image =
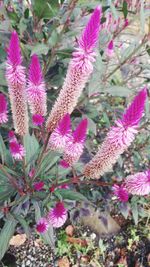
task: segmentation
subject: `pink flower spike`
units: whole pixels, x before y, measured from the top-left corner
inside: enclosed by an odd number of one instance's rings
[[[7,112],[8,114],[7,105],[7,101],[5,96],[3,95],[5,94],[0,93],[0,123],[6,123],[8,121],[8,117]]]
[[[129,107],[128,107],[123,115],[122,119],[121,120],[124,126],[128,126],[126,127],[133,126],[137,126],[139,123],[142,117],[144,112],[144,108],[147,97],[147,88],[145,87],[136,95]]]
[[[142,172],[137,173],[133,175],[129,175],[125,180],[125,186],[128,192],[134,195],[138,195],[142,196],[150,194],[150,168],[148,171]]]
[[[61,160],[59,163],[59,164],[62,168],[66,169],[70,167],[69,163],[64,160]]]
[[[13,32],[12,32],[9,46],[8,51],[8,59],[10,64],[15,65],[20,65],[22,61],[21,54],[20,46],[19,43],[19,39],[18,35],[16,31],[15,31]]]
[[[14,140],[15,141],[11,141],[9,146],[10,148],[10,152],[12,156],[15,160],[22,160],[25,155],[25,150],[23,146],[16,141]]]
[[[114,195],[116,195],[121,202],[127,202],[129,198],[128,192],[127,192],[126,188],[122,185],[120,186],[115,184],[112,188],[113,190]]]
[[[99,34],[100,26],[100,21],[102,13],[102,9],[99,5],[94,11],[86,27],[83,32],[81,37],[78,42],[80,48],[87,52],[91,52],[95,47],[97,43]]]
[[[40,181],[41,182],[36,182],[34,185],[34,189],[37,191],[41,191],[42,190],[44,186],[44,182]]]
[[[32,54],[31,61],[29,71],[29,79],[33,84],[38,85],[42,82],[42,73],[40,63],[37,55],[35,53],[33,56]]]
[[[69,189],[69,186],[67,184],[64,184],[57,187],[60,189]]]
[[[58,125],[52,133],[49,140],[49,148],[53,150],[63,150],[68,142],[70,142],[71,134],[71,126],[70,115],[68,114],[66,114],[58,124]]]
[[[37,232],[38,232],[42,234],[46,232],[47,232],[48,228],[48,223],[46,219],[47,218],[41,218],[38,222],[36,226],[36,228]]]
[[[39,60],[36,54],[31,57],[31,62],[29,68],[29,72],[27,89],[28,101],[30,109],[32,114],[40,114],[41,116],[45,116],[47,112],[46,95],[47,97],[46,93],[45,82],[44,82],[41,68]]]
[[[124,27],[127,27],[129,24],[129,20],[126,18],[124,21]]]
[[[8,138],[11,139],[15,137],[15,134],[13,130],[12,130],[8,132]]]
[[[48,214],[47,218],[49,223],[55,228],[59,228],[60,227],[66,222],[67,218],[67,211],[65,207],[64,208],[64,204],[63,202],[60,202],[56,203],[55,207],[51,209],[51,210]]]
[[[29,174],[28,174],[30,178],[33,178],[36,172],[35,168],[32,168],[29,172]]]
[[[32,120],[33,124],[37,126],[41,126],[44,122],[45,120],[42,115],[38,114],[36,114],[32,116]]]
[[[87,127],[88,123],[87,119],[83,119],[79,124],[76,129],[73,133],[73,138],[75,143],[84,143],[86,138]]]

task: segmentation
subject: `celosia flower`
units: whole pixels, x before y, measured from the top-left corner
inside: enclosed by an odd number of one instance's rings
[[[0,94],[0,125],[2,123],[6,123],[8,121],[8,117],[7,113],[8,113],[7,107],[7,103],[6,98],[1,92]]]
[[[57,187],[60,189],[69,189],[69,186],[67,184],[64,184]]]
[[[23,145],[20,144],[16,141],[18,140],[13,140],[15,141],[10,141],[9,148],[10,148],[10,152],[13,158],[17,160],[22,160],[25,155],[25,150],[23,146]]]
[[[80,157],[83,152],[85,139],[86,138],[87,126],[87,119],[83,119],[79,124],[76,129],[73,133],[72,137],[71,138],[70,142],[67,143],[65,148],[64,159],[69,165],[71,165],[75,163],[79,160]]]
[[[63,202],[59,202],[57,203],[56,203],[55,207],[51,209],[51,210],[48,214],[47,218],[49,223],[55,228],[59,228],[60,227],[66,222],[67,218],[67,211],[65,207],[64,206]]]
[[[32,116],[32,120],[33,124],[37,126],[41,126],[44,122],[45,119],[44,119],[42,115],[38,114],[36,114]]]
[[[114,45],[113,40],[111,40],[108,45],[106,49],[106,53],[107,57],[111,58],[112,56],[113,58],[114,52]]]
[[[44,186],[44,182],[40,181],[41,182],[37,182],[34,184],[34,188],[37,192],[38,191],[42,190]]]
[[[48,227],[48,223],[46,219],[46,217],[45,219],[44,217],[40,219],[37,224],[36,227],[37,232],[41,233],[42,234],[46,232],[47,232],[49,225]]]
[[[28,131],[28,116],[27,107],[26,94],[25,87],[26,83],[25,74],[25,70],[23,66],[21,66],[22,59],[21,54],[21,52],[19,44],[19,39],[17,33],[14,31],[11,36],[10,42],[7,54],[8,54],[7,60],[6,71],[6,78],[8,83],[9,95],[10,99],[13,118],[14,126],[16,133],[20,134],[21,135],[25,135]]]
[[[128,192],[134,195],[139,195],[143,196],[144,195],[148,195],[150,192],[150,170],[147,171],[143,172],[140,172],[133,175],[129,175],[125,180],[125,186]]]
[[[70,142],[71,134],[71,126],[70,115],[68,114],[66,114],[58,124],[58,125],[52,133],[50,137],[48,145],[50,149],[55,150],[63,150],[68,142]]]
[[[71,114],[75,107],[84,87],[90,76],[93,70],[92,64],[95,60],[95,56],[94,49],[96,45],[98,39],[100,27],[101,9],[99,6],[94,11],[89,21],[78,42],[78,46],[76,50],[73,54],[73,57],[70,63],[62,90],[61,91],[48,118],[46,127],[48,131],[53,131],[56,126],[66,113]]]
[[[115,184],[112,188],[113,190],[114,195],[116,195],[121,202],[127,202],[129,198],[128,192],[127,191],[125,187],[126,186],[121,185],[121,186]]]
[[[137,132],[137,127],[139,123],[139,122],[143,115],[145,102],[147,97],[147,91],[145,87],[144,89],[140,91],[131,104],[127,109],[123,115],[122,119],[116,121],[116,126],[113,126],[108,133],[104,141],[100,147],[99,150],[92,160],[87,164],[86,164],[84,172],[86,177],[97,178],[101,175],[110,170],[121,154],[124,152],[134,139]]]
[[[33,55],[31,59],[31,63],[29,69],[28,85],[27,88],[28,101],[30,108],[32,114],[38,114],[42,116],[45,116],[47,112],[46,98],[46,94],[45,83],[42,76],[42,73],[38,57],[36,56],[38,55]]]
[[[59,164],[62,168],[66,169],[70,167],[69,163],[64,160],[61,160],[59,163]]]
[[[29,174],[28,174],[30,178],[33,178],[36,172],[35,168],[32,168],[29,172]]]
[[[15,139],[16,140],[15,134],[14,131],[12,131],[12,130],[8,132],[8,136],[9,140]]]

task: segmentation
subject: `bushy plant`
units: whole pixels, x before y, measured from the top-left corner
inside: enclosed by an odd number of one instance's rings
[[[110,3],[110,6],[98,6],[93,10],[93,5],[76,7],[77,1],[72,1],[65,7],[65,1],[59,6],[57,2],[47,11],[50,5],[49,1],[44,1],[43,14],[39,11],[42,0],[25,7],[23,20],[18,17],[19,27],[15,21],[20,11],[16,13],[8,4],[5,11],[10,18],[15,29],[11,34],[9,44],[7,42],[7,57],[5,69],[6,80],[0,98],[0,121],[1,125],[0,148],[1,163],[0,168],[0,189],[1,217],[3,224],[0,236],[0,258],[2,258],[8,246],[9,241],[15,230],[18,223],[22,225],[29,236],[29,228],[34,228],[53,247],[55,240],[53,230],[62,226],[67,220],[70,207],[70,200],[77,201],[87,201],[86,194],[79,192],[74,185],[83,185],[110,186],[113,195],[123,204],[128,202],[131,195],[134,195],[130,203],[135,208],[139,200],[137,196],[147,196],[150,192],[150,169],[142,170],[125,178],[121,182],[116,180],[110,182],[97,180],[103,177],[105,173],[111,171],[113,166],[134,140],[140,129],[139,125],[144,114],[145,106],[148,102],[148,89],[145,81],[140,87],[123,114],[118,115],[94,156],[87,162],[80,160],[88,140],[92,141],[91,126],[94,120],[88,115],[89,111],[83,111],[79,109],[78,123],[72,123],[76,115],[70,116],[78,105],[79,97],[83,101],[93,100],[97,101],[100,93],[97,89],[97,84],[101,86],[100,81],[106,88],[106,92],[112,94],[111,89],[118,90],[117,83],[117,78],[110,78],[126,64],[138,59],[136,53],[143,46],[148,50],[146,43],[148,39],[148,34],[143,34],[133,49],[120,61],[119,59],[112,70],[111,65],[116,56],[115,39],[121,33],[130,25],[127,15],[134,9],[135,15],[144,12],[144,6],[136,4],[133,8],[129,1]],[[75,14],[79,11],[79,17],[84,18],[85,10],[93,12],[82,32],[81,36],[77,38],[74,51],[71,58],[64,83],[54,103],[53,90],[47,90],[47,83],[44,78],[50,76],[52,70],[49,65],[57,53],[70,55],[71,50],[64,48],[59,49],[60,37],[69,35],[69,31],[65,30],[69,27],[69,20],[75,20]],[[41,34],[44,40],[32,49],[32,40],[27,35],[27,27],[32,27],[34,32],[34,36],[39,42]],[[22,51],[27,60],[31,53],[31,58],[27,73],[23,63]],[[59,87],[63,75],[59,73],[57,82],[52,79],[53,87]],[[126,84],[131,75],[133,80],[133,70],[126,75],[122,69]],[[123,16],[118,18],[116,8],[121,8]],[[89,95],[84,97],[86,84],[88,83]],[[99,42],[103,37],[108,37],[103,46]],[[123,97],[129,95],[130,91],[126,87]],[[24,31],[20,29],[21,22],[26,25]],[[30,12],[34,14],[34,22],[30,18]],[[47,99],[53,103],[51,111]],[[62,16],[64,20],[61,25],[58,19]],[[133,213],[135,219],[137,222],[137,213]],[[47,23],[50,28],[50,34],[47,30]],[[21,45],[17,31],[20,32]],[[40,58],[43,64],[43,71],[40,62]],[[26,53],[26,49],[31,45],[30,49]],[[120,84],[119,91],[123,90]],[[58,61],[53,67],[59,63],[60,57]],[[69,17],[73,14],[73,18]]]

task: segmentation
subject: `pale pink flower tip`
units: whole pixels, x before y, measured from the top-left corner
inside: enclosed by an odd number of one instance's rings
[[[60,227],[66,222],[67,218],[67,211],[65,207],[64,208],[64,204],[63,202],[60,202],[56,203],[55,207],[51,209],[51,210],[48,214],[47,218],[49,222],[54,228],[58,228]]]
[[[121,202],[127,202],[129,198],[128,192],[127,192],[126,188],[122,185],[120,186],[115,184],[112,188],[113,190],[114,195],[116,195]]]
[[[131,104],[126,110],[124,114],[123,115],[122,120],[121,120],[124,126],[137,126],[139,123],[142,117],[144,112],[144,108],[147,96],[147,90],[148,89],[144,88],[136,95]]]
[[[29,175],[30,178],[33,178],[36,172],[35,168],[31,168],[31,170],[30,170],[28,175]]]
[[[36,226],[36,228],[37,232],[38,232],[42,234],[46,232],[47,232],[48,228],[48,223],[46,219],[47,218],[41,218],[38,222]]]
[[[69,163],[64,160],[61,160],[59,163],[61,167],[66,169],[70,167]]]
[[[142,195],[140,196],[148,195],[150,192],[150,170],[148,170],[148,171],[136,173],[136,174],[128,176],[125,180],[125,186],[128,192],[134,195]]]
[[[63,150],[68,142],[70,142],[71,126],[70,114],[66,114],[58,124],[58,125],[51,135],[49,141],[49,146],[51,149],[58,150]]]
[[[8,121],[8,117],[7,112],[8,114],[7,105],[7,101],[5,96],[1,93],[0,94],[0,123],[6,123]]]
[[[36,54],[35,54],[31,57],[31,61],[29,71],[29,79],[33,84],[38,85],[42,82],[42,73],[39,60]]]
[[[8,137],[9,139],[13,139],[15,136],[15,134],[13,130],[12,130],[8,132]]]
[[[12,32],[10,41],[8,51],[8,60],[10,64],[15,65],[20,65],[22,60],[21,57],[21,52],[19,43],[19,39],[18,35],[16,31],[15,31],[13,32]]]
[[[44,182],[40,181],[41,182],[37,182],[34,184],[34,188],[37,192],[38,191],[42,190],[44,186]]]
[[[22,160],[25,155],[25,151],[24,147],[15,140],[13,141],[11,141],[9,146],[12,157],[17,160]]]
[[[45,120],[43,116],[39,114],[35,114],[32,116],[32,120],[33,124],[37,126],[41,126],[44,122]]]
[[[87,129],[88,122],[87,119],[83,119],[79,124],[76,129],[73,133],[73,137],[74,141],[72,142],[77,143],[75,142],[80,143],[84,143],[85,141]]]
[[[78,42],[79,43],[79,47],[87,52],[92,52],[90,51],[94,49],[92,48],[95,48],[98,38],[100,27],[100,22],[102,11],[101,7],[99,5],[94,11],[86,27],[83,32],[81,37]]]

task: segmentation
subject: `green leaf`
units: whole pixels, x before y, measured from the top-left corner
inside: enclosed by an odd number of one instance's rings
[[[62,189],[57,189],[56,192],[61,195],[62,198],[65,199],[74,200],[83,201],[87,201],[87,198],[85,196],[78,192],[72,191],[74,190]]]
[[[2,164],[4,164],[6,159],[6,147],[3,140],[2,136],[0,134],[0,154],[2,162]]]
[[[55,16],[56,15],[59,8],[59,4],[58,0],[34,0],[33,9],[35,13],[35,14],[39,19],[46,18],[48,19]]]
[[[43,174],[49,171],[52,167],[52,166],[56,164],[60,156],[57,152],[51,151],[49,151],[44,157],[38,171],[37,172],[36,176],[41,175],[39,174]]]
[[[106,89],[105,91],[113,96],[125,97],[129,96],[130,92],[131,93],[130,89],[126,88],[128,87],[119,86],[115,85],[117,86],[111,86],[107,88]]]
[[[15,228],[17,224],[17,222],[14,218],[10,217],[5,223],[1,231],[0,236],[0,260],[2,259],[4,255],[8,248],[9,244],[9,242],[15,231]]]
[[[38,156],[39,144],[34,134],[30,135],[31,134],[26,134],[28,135],[25,135],[23,140],[26,153],[25,157],[26,161],[26,164],[28,164],[34,160],[36,160]],[[31,166],[28,166],[28,170],[29,168]]]
[[[41,43],[39,43],[35,45],[31,50],[31,55],[35,54],[40,55],[42,54],[47,55],[47,54],[49,50],[49,46],[45,44]]]
[[[123,3],[123,11],[124,17],[126,20],[128,13],[128,9],[127,2],[125,0]]]
[[[141,31],[144,35],[145,21],[145,15],[144,6],[144,2],[145,1],[141,0],[141,4],[140,15],[141,29]]]
[[[28,223],[27,222],[23,217],[24,216],[19,215],[15,215],[16,220],[18,221],[23,228],[28,238],[30,236],[29,227]]]

